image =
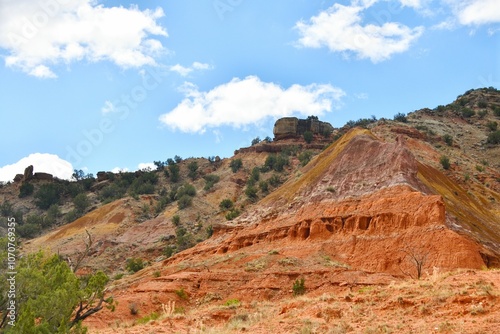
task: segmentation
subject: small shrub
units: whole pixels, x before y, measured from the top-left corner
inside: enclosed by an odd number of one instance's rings
[[[234,204],[232,200],[226,198],[221,201],[219,205],[219,208],[224,211],[229,210],[233,208]]]
[[[486,108],[487,106],[487,102],[483,100],[482,100],[478,102],[477,105],[479,108]]]
[[[251,142],[251,146],[253,146],[259,144],[261,141],[262,140],[258,137],[254,138]]]
[[[123,279],[124,273],[119,273],[117,274],[112,278],[115,280],[120,280],[122,277]]]
[[[486,171],[485,170],[485,169],[484,167],[480,165],[476,165],[475,167],[477,171],[482,172]]]
[[[90,205],[90,202],[86,194],[85,193],[81,193],[74,197],[73,202],[74,205],[77,212],[83,214]]]
[[[24,223],[16,226],[16,231],[21,237],[26,238],[32,238],[38,235],[41,231],[41,227],[40,225]],[[18,221],[16,218],[16,222]]]
[[[489,121],[486,125],[489,130],[492,131],[496,131],[498,127],[498,123],[495,121]]]
[[[64,220],[67,224],[68,223],[72,222],[81,217],[81,214],[78,210],[74,209],[70,211],[64,216]]]
[[[443,155],[442,157],[441,155],[440,162],[441,164],[444,169],[447,170],[450,168],[450,162],[448,157]]]
[[[163,249],[163,254],[168,258],[172,256],[173,255],[175,251],[174,250],[171,246],[166,246],[164,250]]]
[[[158,271],[154,271],[153,273],[153,277],[157,278],[161,276],[161,272],[157,270]]]
[[[487,142],[487,143],[492,144],[500,144],[500,130],[495,130],[497,131],[492,132],[488,135]]]
[[[405,123],[407,122],[407,118],[405,114],[403,113],[396,113],[398,114],[394,115],[394,121],[398,121],[399,122]]]
[[[313,155],[314,154],[310,151],[305,151],[301,153],[300,153],[298,157],[299,160],[302,166],[304,166],[308,164],[311,159]]]
[[[274,187],[275,187],[279,186],[282,182],[279,176],[277,175],[272,175],[268,180],[269,184]]]
[[[469,108],[464,108],[461,113],[464,118],[469,118],[475,115],[475,111]]]
[[[239,216],[240,215],[240,211],[238,209],[234,208],[224,216],[228,220],[232,220]]]
[[[172,216],[171,220],[173,224],[177,227],[180,225],[180,216],[176,215]]]
[[[27,182],[23,182],[23,183],[20,188],[20,191],[18,196],[19,198],[23,198],[28,196],[32,194],[34,192],[34,188],[33,184]]]
[[[195,161],[193,161],[189,163],[187,167],[188,167],[188,175],[192,180],[196,179],[197,175],[198,167],[198,163]]]
[[[493,112],[496,117],[500,117],[500,106],[495,106],[493,110]]]
[[[488,111],[486,110],[481,110],[478,112],[478,116],[482,119],[488,114]]]
[[[47,210],[50,206],[59,202],[61,195],[61,188],[57,184],[53,183],[43,184],[37,191],[34,196],[36,200],[35,203],[40,209]]]
[[[185,209],[186,208],[192,205],[192,197],[188,195],[183,195],[178,201],[178,206],[179,210]]]
[[[131,258],[126,260],[126,268],[129,272],[134,273],[138,272],[138,271],[143,269],[145,267],[145,263],[142,259],[138,258]]]
[[[260,190],[264,193],[267,193],[269,191],[269,187],[268,182],[264,181],[260,181],[262,182],[259,182],[259,186]]]
[[[302,295],[304,294],[306,289],[305,286],[305,279],[303,278],[302,278],[295,280],[295,281],[292,288],[294,296]]]
[[[326,188],[327,191],[331,193],[335,193],[336,191],[336,189],[334,187],[330,186]]]
[[[214,185],[218,182],[219,182],[220,178],[218,175],[210,174],[208,175],[206,175],[203,177],[206,182],[204,189],[206,191],[208,191],[213,188]]]
[[[159,318],[159,314],[155,312],[153,312],[150,314],[145,316],[140,319],[137,320],[137,323],[140,324],[145,324],[150,322],[151,321],[157,320]]]
[[[213,234],[213,227],[212,225],[208,225],[210,226],[206,227],[207,238],[210,238]]]
[[[257,195],[258,191],[254,186],[247,186],[247,187],[245,191],[246,196],[252,201],[256,201],[258,197]]]
[[[184,288],[179,289],[174,291],[177,296],[181,299],[186,300],[188,300],[188,295],[185,291]]]
[[[243,165],[242,161],[239,157],[238,159],[231,160],[230,167],[233,173],[236,173]]]
[[[175,163],[178,164],[182,162],[183,160],[180,156],[176,155],[175,154],[174,159]]]
[[[453,139],[451,135],[447,134],[446,133],[443,137],[444,142],[449,146],[452,146],[453,144]]]
[[[224,304],[224,306],[231,307],[236,307],[240,305],[240,301],[237,299],[231,299],[227,300]]]
[[[306,131],[303,135],[304,140],[305,140],[307,144],[311,143],[314,137],[313,133],[310,131]]]
[[[171,182],[175,183],[179,181],[180,179],[180,168],[177,164],[173,163],[168,165],[168,174]]]

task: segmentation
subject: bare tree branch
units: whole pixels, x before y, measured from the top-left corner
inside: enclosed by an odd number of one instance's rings
[[[93,242],[91,234],[89,233],[87,229],[85,229],[85,231],[88,237],[88,241],[85,242],[85,248],[84,252],[81,253],[79,257],[78,257],[74,267],[72,268],[73,272],[76,272],[83,261],[88,255],[92,246]],[[71,261],[68,257],[68,260],[70,263],[71,266]]]

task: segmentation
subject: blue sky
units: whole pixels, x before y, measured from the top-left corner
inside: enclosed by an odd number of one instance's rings
[[[271,136],[274,122],[280,117],[317,115],[338,128],[348,121],[371,116],[391,118],[396,114],[449,103],[468,89],[489,86],[500,87],[500,2],[496,0],[363,0],[341,1],[279,0],[153,0],[140,2],[79,0],[0,0],[0,181],[8,181],[32,163],[36,171],[52,173],[62,178],[69,178],[74,168],[95,174],[101,170],[136,170],[177,155],[184,157],[232,156],[235,149],[249,145],[253,138]]]

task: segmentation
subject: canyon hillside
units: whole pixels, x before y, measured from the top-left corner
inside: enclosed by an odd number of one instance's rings
[[[397,115],[392,119],[359,119],[337,129],[313,116],[302,120],[293,117],[277,120],[273,139],[255,140],[251,146],[237,150],[232,158],[172,158],[154,163],[158,169],[116,174],[101,171],[96,178],[75,171],[75,181],[63,181],[29,167],[12,182],[1,186],[2,217],[16,216],[22,233],[22,252],[29,253],[42,249],[60,254],[70,263],[85,255],[78,269],[80,275],[102,270],[111,278],[106,291],[118,302],[114,312],[104,309],[83,321],[91,333],[219,333],[245,330],[255,333],[391,333],[446,332],[490,333],[500,329],[499,285],[500,243],[500,92],[492,87],[468,91],[449,104]],[[141,265],[135,271],[131,263]]]

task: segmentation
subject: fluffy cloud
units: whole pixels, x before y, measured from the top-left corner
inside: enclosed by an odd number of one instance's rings
[[[495,23],[500,23],[500,1],[496,0],[467,0],[463,1],[455,2],[455,9],[459,22],[464,25],[479,25]]]
[[[118,173],[122,173],[127,172],[130,170],[127,168],[116,167],[112,169],[111,172],[116,174]]]
[[[76,61],[85,60],[93,62],[105,60],[113,62],[117,65],[124,68],[155,64],[154,57],[165,50],[160,41],[150,36],[167,36],[167,31],[155,22],[164,15],[162,8],[141,11],[136,7],[125,8],[121,7],[105,7],[92,0],[50,0],[46,1],[30,0],[2,0],[0,15],[0,48],[6,49],[9,54],[5,58],[6,66],[19,68],[30,75],[42,78],[52,78],[57,76],[50,67],[60,63],[67,64]]]
[[[190,73],[196,70],[208,70],[213,68],[208,64],[197,62],[193,62],[192,66],[186,67],[185,67],[179,64],[174,65],[170,67],[170,71],[176,72],[180,75],[185,77],[186,76]]]
[[[156,165],[155,167],[154,163],[139,163],[138,168],[138,170],[156,170]]]
[[[49,173],[61,179],[70,179],[74,171],[71,163],[60,158],[56,155],[43,153],[35,153],[21,159],[17,162],[0,168],[0,181],[6,182],[13,180],[16,174],[22,174],[28,165],[34,165],[34,172],[42,172]]]
[[[310,18],[308,22],[301,21],[296,23],[295,27],[299,32],[301,36],[297,43],[299,47],[319,48],[325,46],[331,51],[356,54],[361,59],[369,59],[373,62],[379,62],[389,59],[393,54],[407,51],[410,46],[423,32],[423,27],[412,28],[396,22],[387,22],[381,25],[368,24],[362,25],[362,13],[378,1],[374,0],[365,0],[363,1],[356,1],[350,6],[335,4],[328,9]],[[404,6],[420,6],[420,1],[400,1]]]
[[[242,126],[258,123],[268,117],[278,117],[289,116],[295,113],[303,115],[319,115],[331,111],[334,106],[338,106],[340,100],[345,94],[342,90],[327,84],[313,84],[306,86],[296,84],[286,89],[274,83],[262,82],[257,76],[249,76],[244,79],[234,78],[229,82],[216,87],[207,92],[201,92],[192,83],[186,83],[183,87],[183,91],[186,96],[173,110],[160,116],[160,122],[174,129],[178,129],[183,132],[202,133],[209,127],[217,127],[223,125],[228,125],[238,128]]]

